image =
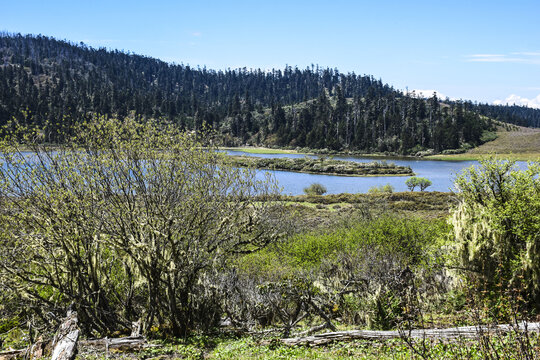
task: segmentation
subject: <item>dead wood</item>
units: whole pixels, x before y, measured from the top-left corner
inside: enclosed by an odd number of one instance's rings
[[[372,340],[382,340],[406,337],[411,338],[455,339],[458,338],[474,338],[482,335],[506,333],[514,331],[519,331],[540,332],[540,323],[529,323],[523,322],[515,325],[475,326],[453,327],[454,328],[438,329],[404,330],[386,331],[359,330],[343,331],[338,331],[308,336],[297,337],[293,338],[277,339],[277,341],[289,346],[302,345],[316,346],[336,341],[348,341],[357,339]]]
[[[78,348],[91,348],[102,351],[107,351],[113,349],[124,352],[138,351],[144,348],[152,347],[143,336],[131,337],[113,338],[105,338],[84,340],[80,340],[76,343]],[[37,359],[50,354],[50,348],[47,354],[46,347],[50,347],[51,341],[38,342],[31,347],[30,359]],[[0,360],[7,360],[22,359],[26,358],[27,349],[21,349],[17,350],[13,350],[0,352]]]
[[[60,326],[53,340],[53,352],[50,360],[73,360],[77,353],[77,344],[80,331],[78,327],[78,321],[77,312],[73,311],[68,311],[67,317]]]
[[[142,336],[138,336],[134,337],[130,336],[129,337],[115,338],[108,338],[94,339],[84,340],[80,342],[80,345],[86,347],[92,347],[98,349],[117,349],[121,351],[128,351],[139,350],[147,346],[146,338]]]

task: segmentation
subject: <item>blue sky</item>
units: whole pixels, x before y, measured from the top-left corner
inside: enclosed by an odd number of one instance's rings
[[[370,74],[399,89],[438,91],[445,96],[486,102],[507,101],[540,107],[540,0],[486,1],[482,0],[380,1],[344,0],[322,1],[281,1],[196,1],[100,1],[39,1],[35,0],[17,1],[0,0],[0,30],[4,31],[47,35],[76,42],[82,41],[92,46],[124,50],[173,62],[218,69],[243,67],[264,69],[283,68],[286,64],[302,68],[314,64],[360,74]]]

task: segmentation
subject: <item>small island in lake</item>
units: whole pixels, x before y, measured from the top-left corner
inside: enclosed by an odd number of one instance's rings
[[[276,170],[290,171],[308,173],[335,175],[358,176],[410,176],[414,174],[411,168],[407,166],[398,166],[391,162],[381,161],[375,161],[367,163],[321,158],[262,158],[250,156],[229,156],[228,158],[232,165],[240,167],[252,167],[257,169]]]

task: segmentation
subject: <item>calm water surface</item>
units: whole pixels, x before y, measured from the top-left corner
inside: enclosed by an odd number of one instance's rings
[[[313,183],[320,183],[326,187],[329,194],[350,193],[366,193],[371,187],[388,184],[392,185],[396,191],[408,191],[405,182],[408,177],[400,176],[349,177],[345,176],[323,175],[308,174],[284,171],[267,171],[273,174],[283,189],[284,194],[296,195],[303,194],[303,189]],[[411,167],[416,176],[424,177],[432,181],[432,185],[426,190],[431,191],[441,191],[445,192],[453,190],[453,180],[457,174],[467,167],[478,165],[478,161],[443,161],[395,158],[386,158],[352,157],[334,156],[333,159],[360,162],[368,162],[385,160],[399,165]],[[297,154],[255,154],[238,151],[227,151],[231,155],[244,155],[271,158],[281,157],[300,158],[306,156]],[[516,162],[519,168],[526,168],[526,162]],[[258,170],[261,177],[264,171]]]

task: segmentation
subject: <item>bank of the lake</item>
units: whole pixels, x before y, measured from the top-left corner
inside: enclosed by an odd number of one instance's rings
[[[459,154],[441,154],[427,155],[422,159],[434,160],[457,161],[477,161],[490,156],[494,156],[500,159],[506,159],[516,161],[540,161],[540,129],[523,127],[514,125],[505,127],[500,125],[496,132],[496,138],[481,145]],[[419,157],[385,153],[364,153],[360,151],[351,151],[339,152],[329,151],[325,149],[313,149],[303,148],[295,150],[291,149],[256,147],[247,146],[238,148],[227,148],[224,150],[233,151],[239,151],[254,154],[298,154],[325,155],[337,157],[360,157],[377,159],[390,157],[404,159],[418,159]]]

